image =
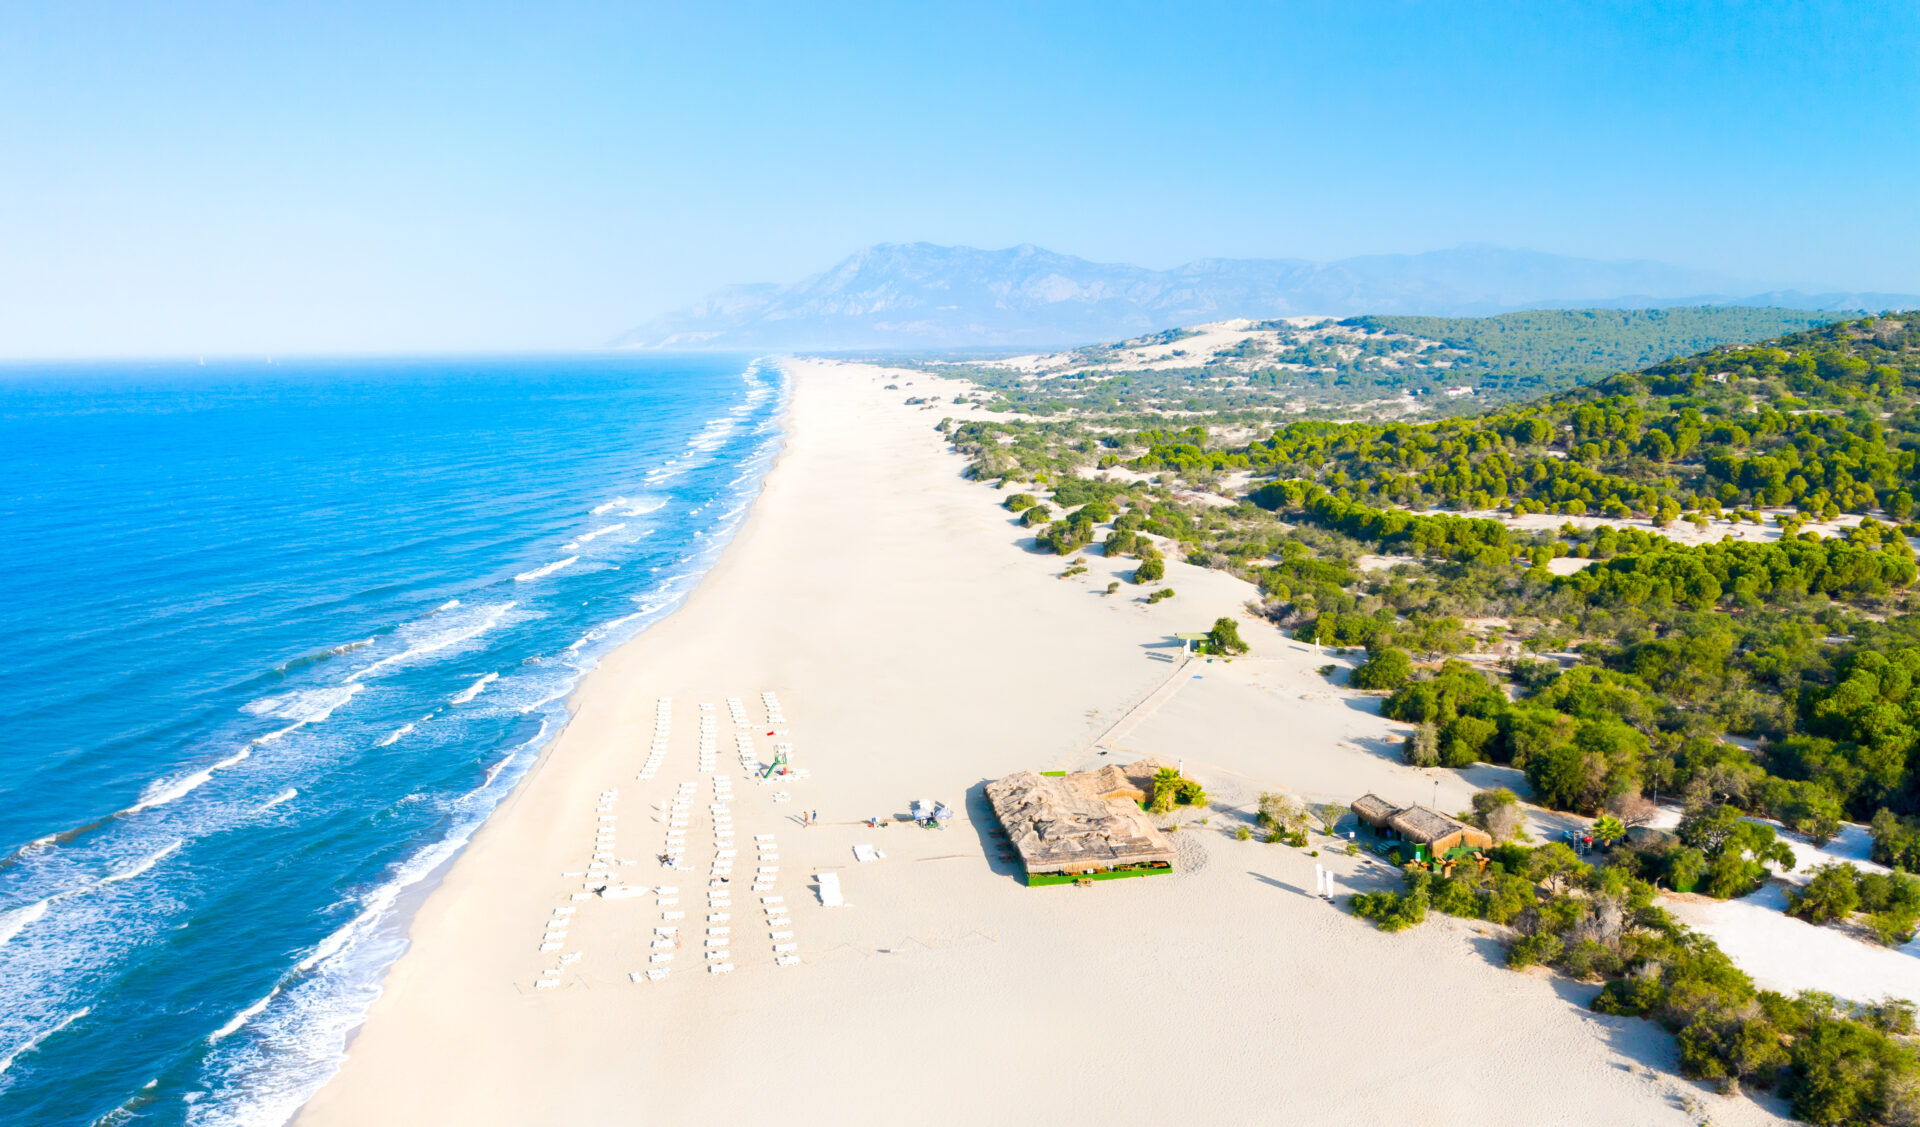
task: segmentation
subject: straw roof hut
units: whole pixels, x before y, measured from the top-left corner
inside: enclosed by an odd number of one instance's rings
[[[1108,766],[1098,770],[1050,777],[1026,770],[987,784],[986,795],[1030,875],[1081,874],[1128,868],[1170,868],[1176,853],[1173,844],[1147,817],[1133,796],[1140,793],[1138,771]],[[1158,761],[1144,761],[1149,791],[1152,771],[1163,765]]]
[[[1430,808],[1417,804],[1400,808],[1370,793],[1353,802],[1352,809],[1359,818],[1377,830],[1391,833],[1413,844],[1425,846],[1434,857],[1443,857],[1450,851],[1461,848],[1492,848],[1493,840],[1486,832]]]
[[[1376,830],[1387,828],[1390,821],[1400,808],[1373,794],[1369,793],[1351,803],[1351,808],[1359,819]]]

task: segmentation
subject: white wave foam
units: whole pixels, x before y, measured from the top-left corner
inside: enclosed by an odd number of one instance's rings
[[[518,711],[520,715],[526,715],[557,700],[567,697],[572,691],[572,685],[569,686],[520,708]]]
[[[438,613],[444,611],[456,608],[461,605],[461,601],[456,598],[447,601],[436,608],[434,613]]]
[[[597,538],[623,529],[627,527],[626,523],[622,522],[595,529],[576,538],[576,543],[587,543]]]
[[[326,720],[335,710],[349,701],[364,686],[350,682],[341,685],[302,690],[250,702],[241,709],[252,715],[293,721],[287,726],[259,737],[253,741],[255,745],[273,742],[304,726]]]
[[[514,576],[515,582],[526,582],[542,578],[566,567],[577,561],[579,557],[575,555],[544,565],[540,567]]]
[[[476,697],[492,682],[498,679],[498,672],[489,672],[477,680],[466,689],[457,694],[450,699],[450,704],[463,704],[471,701]]]
[[[262,811],[266,810],[290,800],[297,796],[298,792],[297,788],[288,788],[267,801],[256,809]]]
[[[348,702],[363,686],[355,683],[299,690],[275,696],[260,698],[242,706],[242,711],[254,716],[277,719],[290,719],[305,723],[317,722],[328,718],[334,710]]]
[[[124,881],[142,875],[185,844],[180,838],[176,840],[141,859],[125,869],[114,872],[96,882],[96,887]]]
[[[594,507],[590,510],[591,514],[598,515],[603,513],[627,501],[626,497],[615,497],[615,498]]]
[[[236,1013],[230,1020],[208,1037],[207,1042],[210,1045],[217,1043],[238,1030],[250,1020],[264,1010],[271,1001],[281,993],[281,987],[276,985],[268,994],[249,1006]]]
[[[51,899],[44,899],[32,904],[0,914],[0,946],[3,946],[22,930],[44,916],[52,902]]]
[[[653,512],[665,506],[666,502],[663,498],[645,507],[634,505],[626,509],[622,514],[631,517],[638,516]]]
[[[250,745],[222,760],[194,772],[152,784],[144,791],[137,802],[124,810],[123,814],[133,814],[166,805],[184,796],[209,781],[216,772],[239,763],[251,755]]]
[[[84,1006],[68,1015],[51,1027],[34,1036],[11,1051],[5,1056],[0,1058],[0,1076],[7,1072],[20,1055],[33,1051],[48,1038],[66,1028],[74,1022],[86,1016],[90,1012],[91,1006]]]
[[[356,682],[381,669],[393,664],[442,650],[470,639],[492,628],[516,603],[508,602],[487,608],[478,624],[432,636],[400,652],[378,660],[350,675],[346,681]]]
[[[391,732],[376,743],[375,747],[387,747],[393,744],[415,729],[415,723],[409,722]]]

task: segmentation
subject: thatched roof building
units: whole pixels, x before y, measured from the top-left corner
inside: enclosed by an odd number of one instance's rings
[[[1378,831],[1426,848],[1432,857],[1443,857],[1451,851],[1463,848],[1492,848],[1493,840],[1486,832],[1420,804],[1401,807],[1368,793],[1352,803],[1352,809],[1361,820]]]
[[[1137,804],[1150,794],[1153,772],[1170,764],[1148,758],[1126,767],[1109,765],[1098,770],[1050,777],[1026,770],[988,784],[985,789],[995,813],[1023,861],[1031,884],[1035,877],[1090,874],[1117,870],[1169,870],[1176,852],[1172,843],[1151,821]]]

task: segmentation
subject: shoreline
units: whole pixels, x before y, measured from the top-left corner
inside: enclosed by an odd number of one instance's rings
[[[679,608],[612,652],[575,689],[568,723],[472,837],[426,900],[336,1074],[298,1113],[300,1123],[452,1121],[515,1124],[558,1114],[819,1122],[915,1099],[935,1123],[1045,1115],[1065,1123],[1187,1115],[1194,1091],[1141,1092],[1135,1079],[1141,1052],[1193,1080],[1222,1114],[1267,1115],[1281,1085],[1299,1117],[1349,1118],[1423,1106],[1427,1122],[1540,1123],[1529,1082],[1553,1074],[1577,1119],[1611,1106],[1646,1122],[1692,1123],[1677,1101],[1711,1104],[1717,1122],[1766,1122],[1765,1110],[1646,1069],[1671,1065],[1671,1040],[1649,1023],[1587,1014],[1577,985],[1506,971],[1477,927],[1451,924],[1391,937],[1304,894],[1306,855],[1229,836],[1264,787],[1338,797],[1395,789],[1425,800],[1435,779],[1389,757],[1390,724],[1327,685],[1310,650],[1259,624],[1242,624],[1255,653],[1234,663],[1204,663],[1111,741],[1114,757],[1185,756],[1216,798],[1211,820],[1180,833],[1182,869],[1168,880],[1105,882],[1098,890],[1028,889],[996,854],[978,793],[982,781],[1020,768],[1098,764],[1089,746],[1169,677],[1159,654],[1172,634],[1238,611],[1247,588],[1230,576],[1168,561],[1175,598],[1149,608],[1100,556],[1080,578],[1057,579],[1059,558],[1043,556],[932,426],[950,408],[915,412],[878,385],[925,376],[823,361],[782,361],[790,378],[781,449],[735,536]],[[570,897],[563,870],[581,867],[598,794],[617,788],[622,853],[642,858],[621,880],[655,884],[653,804],[684,779],[706,794],[714,774],[696,773],[689,730],[701,704],[739,696],[755,711],[764,690],[779,692],[800,768],[789,806],[744,779],[734,806],[743,832],[779,835],[800,964],[777,967],[765,940],[735,939],[732,975],[704,975],[696,950],[678,952],[671,979],[632,984],[660,914],[650,900],[582,903],[567,951],[582,953],[559,988],[534,990],[540,922]],[[675,699],[675,741],[657,779],[635,779],[656,697]],[[965,813],[947,832],[864,828],[926,796]],[[1375,1010],[1388,998],[1407,1029],[1448,1028],[1478,1043],[1476,1052],[1383,1028]],[[822,909],[801,873],[840,872],[850,907]],[[1061,1044],[1109,1029],[1114,1049],[1058,1068]],[[1349,889],[1385,886],[1385,876],[1356,859],[1327,857]],[[1443,802],[1464,801],[1470,782],[1442,779]],[[861,865],[850,846],[875,843],[887,859]],[[821,809],[822,826],[799,829],[798,809]],[[1391,1060],[1363,1047],[1392,1043]]]

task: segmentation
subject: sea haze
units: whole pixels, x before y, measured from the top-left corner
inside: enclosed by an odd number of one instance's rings
[[[564,722],[566,695],[599,656],[677,605],[742,518],[778,445],[784,378],[774,364],[738,357],[596,357],[84,366],[0,369],[0,579],[0,717],[0,1121],[12,1125],[118,1123],[281,1124],[327,1076],[403,941],[402,905],[461,844]]]

